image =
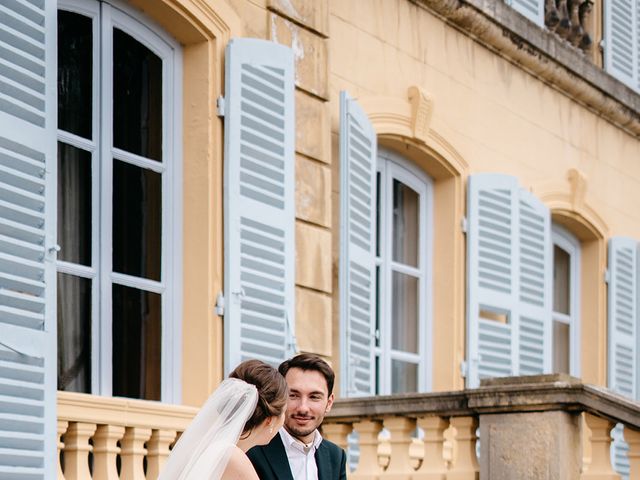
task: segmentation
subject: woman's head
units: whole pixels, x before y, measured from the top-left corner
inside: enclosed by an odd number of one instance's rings
[[[229,378],[237,378],[255,386],[258,393],[258,401],[253,414],[246,422],[241,438],[245,438],[258,427],[267,422],[277,422],[282,416],[286,407],[288,391],[284,377],[273,367],[259,360],[247,360],[238,365],[230,374]],[[269,433],[273,433],[274,428],[271,428]],[[280,429],[278,424],[275,430]]]

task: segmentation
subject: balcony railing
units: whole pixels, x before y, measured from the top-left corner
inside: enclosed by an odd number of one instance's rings
[[[494,380],[477,389],[454,392],[389,396],[337,400],[323,427],[324,436],[342,446],[347,447],[347,436],[354,431],[359,434],[359,460],[356,468],[349,476],[350,480],[405,480],[528,479],[539,478],[597,480],[613,480],[618,478],[611,465],[611,431],[616,424],[624,424],[624,437],[629,447],[630,479],[640,479],[640,405],[597,387],[582,384],[570,377],[555,375]],[[68,480],[155,480],[178,434],[186,428],[198,409],[135,400],[117,399],[61,392],[58,398],[58,430],[60,455],[58,478]],[[423,432],[421,439],[415,436],[417,426]],[[477,456],[478,430],[481,440]]]
[[[58,480],[135,480],[156,479],[179,433],[186,428],[197,411],[195,408],[119,398],[108,398],[76,393],[58,392],[58,445],[59,451]]]
[[[359,462],[349,478],[360,480],[455,480],[480,479],[493,480],[547,478],[551,479],[612,480],[619,479],[611,464],[611,430],[618,424],[624,424],[624,438],[628,445],[629,479],[640,479],[640,404],[567,376],[547,375],[490,380],[477,389],[454,392],[403,395],[337,400],[323,427],[324,436],[345,448],[351,431],[359,434]],[[415,438],[416,426],[424,432],[421,439]],[[478,430],[481,441],[477,450]],[[380,435],[384,428],[388,435]]]

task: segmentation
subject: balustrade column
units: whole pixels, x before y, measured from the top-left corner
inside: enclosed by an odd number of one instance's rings
[[[114,480],[118,478],[117,465],[116,461],[118,453],[120,453],[120,449],[116,443],[123,437],[125,430],[124,426],[108,425],[99,425],[93,438],[94,465],[93,474],[93,480]]]
[[[176,430],[154,430],[147,444],[147,478],[149,479],[156,480],[159,475],[170,452],[169,448],[171,444],[175,439],[177,434]]]
[[[152,431],[148,428],[127,427],[123,438],[121,442],[121,460],[122,466],[121,471],[120,480],[145,480],[143,461],[147,451],[144,447],[144,443],[150,439]]]
[[[67,430],[69,423],[66,421],[57,420],[57,453],[58,451],[57,460],[57,480],[66,480],[62,469],[61,458],[61,453],[64,449],[64,444],[61,439]]]
[[[366,420],[354,423],[354,430],[359,434],[359,443],[360,455],[358,465],[355,471],[349,477],[350,480],[376,480],[382,471],[378,461],[378,436],[382,429],[382,422]]]
[[[445,480],[446,476],[446,465],[443,454],[444,439],[444,432],[449,427],[449,423],[448,419],[436,416],[431,416],[427,417],[419,417],[416,425],[424,431],[424,457],[419,468],[411,477],[412,480]]]
[[[457,445],[457,455],[452,462],[452,466],[446,476],[447,480],[479,480],[479,466],[476,454],[476,444],[477,438],[476,431],[478,427],[478,419],[475,417],[452,417],[450,421],[451,426],[455,428],[455,441]]]
[[[590,438],[591,448],[591,463],[581,475],[580,480],[620,480],[620,476],[614,472],[611,463],[610,451],[611,447],[611,431],[614,427],[615,423],[603,418],[585,412],[584,418],[591,432]]]
[[[389,466],[379,478],[386,480],[408,480],[411,474],[414,470],[411,464],[410,452],[410,448],[412,441],[411,434],[415,431],[416,425],[415,419],[403,417],[385,417],[383,426],[390,431],[390,439],[391,453]]]
[[[628,455],[630,466],[630,472],[629,479],[640,479],[640,431],[630,429],[629,427],[625,426],[624,433],[625,440],[629,446]]]
[[[322,424],[322,433],[323,437],[330,441],[334,443],[345,450],[347,449],[348,445],[348,436],[353,430],[353,425],[349,423],[331,423],[327,424]]]
[[[71,422],[64,436],[64,478],[67,480],[87,480],[91,478],[89,467],[89,453],[92,449],[89,440],[96,430],[96,424],[77,422]]]

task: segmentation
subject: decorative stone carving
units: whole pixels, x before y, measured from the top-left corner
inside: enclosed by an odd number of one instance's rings
[[[425,143],[427,142],[433,110],[433,99],[431,95],[420,88],[416,86],[411,86],[408,90],[408,96],[411,107],[411,129],[414,137]]]
[[[584,199],[587,187],[587,182],[586,177],[583,173],[576,169],[569,169],[567,173],[567,178],[570,184],[571,198],[571,205],[574,210],[580,210],[584,205]]]

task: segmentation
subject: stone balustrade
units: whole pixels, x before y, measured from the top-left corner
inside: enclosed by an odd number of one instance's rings
[[[359,460],[356,468],[349,476],[350,480],[471,480],[482,478],[494,480],[547,478],[561,480],[616,480],[622,478],[611,468],[611,430],[618,424],[624,424],[624,438],[629,448],[630,479],[640,479],[640,404],[613,394],[605,389],[582,384],[576,379],[562,374],[488,380],[478,389],[455,392],[385,396],[337,400],[322,429],[325,437],[344,447],[350,433],[357,432],[359,439]],[[417,426],[423,432],[420,439],[415,436]]]
[[[58,392],[58,480],[156,480],[173,444],[180,433],[186,428],[197,411],[195,408],[163,404],[155,402],[118,398],[108,398],[68,392]]]
[[[478,389],[450,392],[385,396],[337,400],[322,428],[325,437],[346,448],[349,434],[357,432],[359,439],[359,461],[354,471],[349,474],[349,480],[451,480],[552,478],[559,480],[615,480],[621,478],[613,470],[611,460],[611,431],[618,424],[623,424],[630,468],[629,479],[640,479],[640,405],[601,388],[582,384],[576,379],[561,374],[489,380]],[[180,432],[184,431],[196,412],[195,408],[119,398],[107,398],[75,393],[58,392],[58,412],[59,480],[155,480]]]

